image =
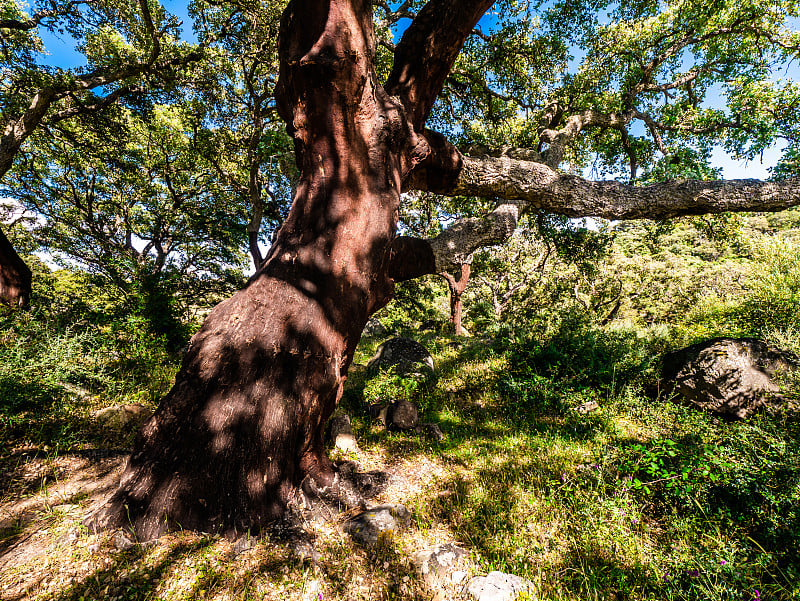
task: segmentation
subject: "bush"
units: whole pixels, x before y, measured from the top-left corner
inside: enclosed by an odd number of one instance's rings
[[[745,336],[764,338],[776,331],[800,331],[800,244],[778,237],[762,238],[752,243],[754,265],[749,280],[749,291],[740,299],[729,300],[715,296],[706,297],[696,308],[688,314],[683,324],[694,341],[720,336],[740,337]]]

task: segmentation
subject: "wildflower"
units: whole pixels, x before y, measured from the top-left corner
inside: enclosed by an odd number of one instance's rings
[[[696,569],[692,570],[688,570],[688,569],[684,572],[690,577],[698,577],[699,575],[699,571]]]
[[[721,560],[720,563],[720,565],[725,565],[727,562],[725,560]]]
[[[755,597],[754,596],[754,601],[760,601],[761,598],[758,589],[754,589]]]
[[[664,573],[662,577],[665,581],[669,580],[669,573],[668,571]]]
[[[318,601],[322,601],[323,599],[323,595],[320,591],[320,593],[318,593]]]

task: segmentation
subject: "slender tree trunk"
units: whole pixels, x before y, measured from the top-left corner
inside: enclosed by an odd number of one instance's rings
[[[447,281],[450,293],[450,301],[451,315],[450,320],[453,325],[456,336],[464,336],[465,332],[462,325],[462,296],[466,288],[469,279],[471,267],[471,263],[461,263],[460,273],[455,277],[444,271],[440,275]]]
[[[23,143],[39,124],[53,102],[54,94],[50,92],[41,92],[35,95],[28,110],[17,120],[7,123],[0,137],[0,180],[13,165],[13,160]],[[31,271],[16,251],[4,233],[0,230],[0,301],[13,306],[25,307],[29,304],[32,282]]]

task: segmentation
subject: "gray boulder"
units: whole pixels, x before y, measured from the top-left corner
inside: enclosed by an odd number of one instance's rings
[[[387,340],[379,346],[376,352],[367,365],[368,371],[375,372],[381,369],[388,369],[393,368],[396,373],[404,376],[431,375],[435,372],[433,358],[423,345],[410,338],[398,337]]]
[[[448,585],[461,583],[466,576],[465,565],[468,551],[454,543],[446,543],[419,551],[413,555],[412,560],[416,570],[431,590],[435,590]]]
[[[419,412],[417,406],[406,400],[399,399],[390,402],[383,401],[370,405],[370,418],[374,421],[380,421],[387,430],[395,430],[406,431],[411,430],[417,427]]]
[[[776,409],[787,402],[774,379],[778,373],[796,369],[799,363],[796,355],[760,340],[749,338],[738,339],[716,338],[669,353],[663,359],[662,377],[664,389],[669,393],[675,393],[701,409],[729,418],[745,419],[756,409],[763,408]]]
[[[363,330],[363,335],[368,336],[386,336],[389,332],[385,326],[375,317],[370,317],[365,326]]]
[[[479,601],[512,601],[517,598],[520,594],[529,590],[532,586],[532,582],[522,577],[497,571],[493,571],[486,576],[481,576],[471,579],[467,586],[467,591],[474,600]]]
[[[440,441],[444,439],[444,435],[437,423],[424,423],[416,426],[415,431],[416,434],[424,437],[429,440]]]
[[[408,509],[400,504],[388,504],[375,507],[359,514],[347,521],[344,526],[344,531],[352,537],[354,541],[366,546],[374,546],[387,543],[392,539],[396,531],[409,526],[411,522],[411,515]]]
[[[397,430],[405,431],[413,429],[417,426],[418,420],[418,408],[412,403],[406,400],[398,400],[393,403],[389,409],[387,417],[387,428]]]

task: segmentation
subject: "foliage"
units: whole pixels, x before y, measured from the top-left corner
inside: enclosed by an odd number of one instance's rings
[[[51,272],[42,266],[46,272],[35,280],[34,299],[37,308],[25,315],[5,309],[0,317],[0,415],[3,444],[44,444],[63,449],[79,448],[94,438],[89,417],[92,410],[111,404],[136,402],[151,405],[168,389],[177,367],[176,357],[168,351],[166,337],[153,337],[147,320],[109,305],[109,290],[87,287],[89,278],[85,273],[64,271]]]
[[[787,332],[800,330],[800,272],[798,260],[800,256],[800,246],[795,242],[777,237],[753,241],[752,248],[753,265],[759,265],[749,276],[748,291],[735,301],[710,292],[695,309],[687,315],[685,324],[698,339],[719,335],[764,337],[774,330]]]
[[[144,117],[122,107],[102,121],[74,121],[37,132],[31,147],[4,180],[1,192],[27,210],[34,220],[30,231],[39,252],[46,252],[63,266],[78,265],[101,281],[101,287],[113,286],[129,308],[150,319],[154,333],[170,336],[171,343],[180,346],[184,337],[180,323],[194,306],[208,303],[198,299],[229,293],[241,284],[246,208],[234,202],[227,190],[211,176],[209,167],[197,153],[197,118],[189,107],[157,106]]]

